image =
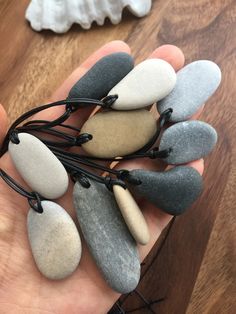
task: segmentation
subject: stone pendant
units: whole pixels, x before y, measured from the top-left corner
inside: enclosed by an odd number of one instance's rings
[[[101,99],[107,95],[107,94],[112,88],[114,86],[134,68],[134,62],[132,56],[123,52],[119,52],[110,54],[102,58],[81,78],[77,82],[72,88],[69,93],[68,98],[82,98]]]
[[[68,185],[68,175],[63,165],[44,143],[40,141],[37,137],[27,133],[19,133],[18,135],[20,142],[19,144],[10,143],[8,149],[12,160],[17,170],[25,181],[33,191],[37,192],[44,197],[48,199],[55,199],[60,197],[67,191]]]
[[[120,293],[128,293],[135,289],[138,284],[140,276],[140,263],[136,244],[129,231],[125,223],[115,200],[113,193],[108,190],[104,184],[90,180],[91,186],[86,189],[77,182],[74,187],[73,198],[74,196],[74,204],[80,226],[91,253],[98,267],[111,288]]]
[[[71,217],[62,207],[55,203],[50,201],[42,201],[43,214],[41,214],[36,212],[32,209],[29,210],[27,220],[28,237],[35,262],[40,272],[47,278],[55,280],[64,279],[73,273],[79,264],[81,256],[81,250],[82,250],[80,237],[77,229]]]
[[[194,201],[198,198],[202,191],[203,187],[202,177],[194,168],[185,166],[179,166],[164,172],[156,172],[139,169],[130,171],[131,176],[141,181],[141,185],[132,185],[133,189],[163,211],[174,216],[182,214],[187,208],[191,206]]]
[[[168,95],[174,87],[176,82],[176,74],[174,70],[171,65],[167,62],[163,60],[159,59],[149,59],[144,61],[139,64],[131,71],[115,86],[110,90],[109,95],[117,94],[118,98],[112,106],[113,109],[120,110],[132,110],[142,108],[149,106]]]
[[[114,157],[118,157],[133,153],[143,147],[155,135],[157,128],[157,124],[155,118],[149,111],[142,109],[138,110],[128,111],[110,111],[97,113],[86,121],[81,130],[81,133],[88,133],[93,136],[92,140],[82,145],[83,148],[87,153],[96,157],[109,158]]]
[[[195,114],[198,110],[209,98],[217,89],[221,81],[221,70],[214,62],[206,60],[198,60],[187,65],[177,72],[177,79],[176,84],[174,88],[169,95],[168,95],[157,104],[157,108],[160,114],[168,108],[172,108],[173,110],[170,121],[177,122],[187,120]]]
[[[193,121],[180,122],[173,125],[164,131],[160,141],[159,150],[165,150],[171,148],[171,152],[167,158],[163,159],[167,164],[181,164],[186,163],[202,158],[210,153],[214,147],[217,141],[217,134],[214,128],[205,122],[192,120]]]
[[[129,229],[129,230],[136,242],[142,245],[146,245],[149,241],[150,239],[150,235],[147,223],[139,207],[134,199],[128,189],[124,189],[124,188],[118,185],[114,185],[113,188],[114,195],[123,217]]]

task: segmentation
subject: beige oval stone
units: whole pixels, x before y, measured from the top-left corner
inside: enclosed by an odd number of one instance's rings
[[[113,188],[114,195],[123,217],[130,231],[130,232],[136,241],[140,244],[145,245],[149,242],[150,238],[150,235],[148,227],[145,219],[140,209],[128,189],[124,189],[124,188],[118,185],[114,185]]]
[[[154,135],[157,129],[156,122],[152,114],[148,111],[143,109],[128,111],[110,111],[98,113],[86,121],[81,130],[81,134],[86,133],[92,134],[92,140],[82,145],[85,151],[89,154],[98,157],[109,158],[122,156],[133,153],[143,147]]]

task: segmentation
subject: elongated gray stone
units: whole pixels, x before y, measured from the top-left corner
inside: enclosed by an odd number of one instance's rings
[[[126,74],[132,70],[134,66],[134,62],[132,57],[128,54],[123,52],[117,52],[106,56],[101,59],[80,79],[77,82],[72,88],[69,93],[68,98],[83,98],[100,99],[106,96],[113,86],[115,86]]]
[[[91,186],[87,189],[83,187],[78,183],[75,184],[73,195],[74,197],[74,204],[79,222],[82,231],[91,253],[95,260],[97,265],[111,288],[120,293],[127,293],[135,289],[138,284],[140,276],[140,264],[136,244],[129,231],[122,217],[113,195],[103,184],[90,180]]]
[[[151,105],[157,101],[163,98],[170,93],[174,86],[176,82],[176,74],[174,70],[171,65],[167,62],[163,60],[159,59],[149,59],[144,61],[139,64],[130,72],[116,85],[110,90],[109,95],[117,94],[118,98],[112,106],[113,109],[120,110],[130,110],[142,108]]]
[[[194,168],[185,166],[179,166],[164,172],[160,172],[148,171],[139,169],[130,171],[130,175],[142,181],[143,182],[139,185],[132,186],[139,194],[143,196],[149,201],[167,213],[173,215],[179,215],[183,213],[187,208],[191,206],[194,201],[198,198],[201,192],[203,187],[202,178],[198,172]]]
[[[167,158],[163,159],[166,163],[171,164],[181,164],[189,162],[195,160],[199,159],[209,154],[214,147],[217,141],[217,134],[214,128],[205,122],[192,120],[193,121],[180,122],[172,126],[165,130],[160,141],[159,150],[165,150],[171,148],[171,152]]]
[[[187,65],[179,71],[177,73],[177,79],[176,84],[174,88],[169,95],[157,103],[157,108],[160,114],[168,108],[172,108],[173,110],[170,121],[174,122],[183,121],[188,119],[196,113],[198,109],[202,106],[217,89],[221,81],[221,70],[214,62],[206,60],[200,60],[191,63]]]
[[[27,220],[28,237],[35,262],[40,272],[46,277],[50,279],[57,280],[65,278],[72,274],[79,264],[81,256],[81,240],[77,229],[72,219],[66,211],[62,207],[55,203],[50,201],[42,201],[43,213],[41,214],[36,212],[32,209],[29,210]]]
[[[62,164],[46,145],[33,135],[25,133],[19,133],[18,136],[21,143],[17,144],[10,142],[8,147],[11,158],[17,170],[25,181],[30,187],[34,191],[39,193],[47,199],[55,199],[61,197],[67,190],[69,181],[67,172]]]

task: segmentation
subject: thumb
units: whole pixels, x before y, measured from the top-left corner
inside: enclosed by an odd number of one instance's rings
[[[8,125],[8,121],[7,114],[3,106],[0,103],[0,147],[2,143],[7,132]]]

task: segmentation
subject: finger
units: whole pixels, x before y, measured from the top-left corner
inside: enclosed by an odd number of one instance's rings
[[[193,161],[187,164],[189,166],[194,168],[198,171],[201,176],[203,175],[204,169],[204,159],[198,159],[200,160]]]
[[[203,104],[198,110],[190,119],[191,120],[197,120],[203,111],[205,106],[205,104]]]
[[[175,70],[176,71],[180,70],[184,65],[185,59],[184,55],[181,49],[176,46],[167,44],[169,45],[163,45],[159,47],[155,50],[153,52],[148,58],[159,58],[164,60],[171,64],[172,66]]]
[[[0,147],[2,143],[7,132],[8,125],[8,121],[7,114],[3,106],[0,103]]]

